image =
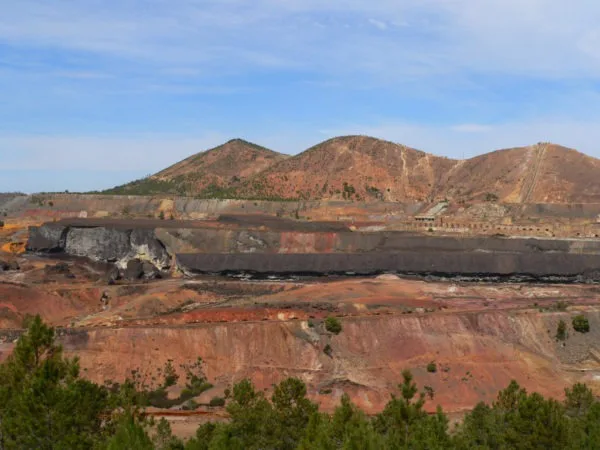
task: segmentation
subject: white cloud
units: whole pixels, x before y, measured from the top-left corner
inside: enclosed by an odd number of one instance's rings
[[[438,74],[461,73],[465,71],[556,77],[594,78],[600,75],[600,59],[597,52],[599,4],[596,0],[577,0],[574,4],[560,0],[381,0],[376,2],[363,0],[330,0],[326,2],[313,0],[226,0],[118,1],[88,2],[21,0],[3,4],[0,40],[11,44],[68,49],[168,67],[174,65],[186,70],[210,67],[214,70],[233,70],[240,67],[294,68],[301,67],[338,74],[359,72],[377,75],[383,72],[397,76],[414,73],[416,67]],[[388,29],[385,41],[373,28]],[[400,23],[402,27],[388,28],[390,23]],[[366,21],[373,27],[355,26]],[[427,63],[422,62],[424,53],[428,55]]]
[[[382,21],[375,19],[372,18],[368,19],[368,21],[369,23],[380,30],[387,30],[388,27],[386,23]]]

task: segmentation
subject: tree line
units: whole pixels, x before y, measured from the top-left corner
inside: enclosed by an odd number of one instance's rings
[[[12,353],[0,367],[0,449],[215,450],[247,450],[272,449],[283,450],[474,449],[600,449],[600,404],[586,384],[576,384],[565,390],[565,399],[561,401],[544,397],[537,393],[529,393],[514,381],[500,393],[491,405],[480,403],[458,425],[450,426],[448,417],[439,406],[435,414],[428,414],[423,407],[436,396],[431,389],[420,392],[409,370],[402,373],[402,381],[382,412],[372,417],[366,415],[345,394],[333,414],[323,413],[307,396],[306,385],[299,379],[289,378],[275,386],[270,396],[256,389],[248,379],[238,382],[227,394],[226,408],[230,419],[224,423],[207,423],[200,426],[194,437],[185,442],[174,436],[166,419],[156,422],[143,414],[152,392],[134,376],[121,384],[111,383],[99,385],[81,377],[78,360],[65,357],[52,327],[46,326],[38,316],[31,320],[27,331],[20,337]],[[188,367],[188,388],[200,391],[206,384],[196,363]],[[174,384],[177,376],[169,360],[164,372],[165,386]]]

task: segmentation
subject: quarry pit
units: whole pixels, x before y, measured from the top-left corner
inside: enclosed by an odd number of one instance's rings
[[[451,413],[460,414],[481,401],[489,401],[514,378],[525,388],[560,398],[566,385],[583,380],[600,394],[600,311],[597,306],[600,295],[600,240],[590,237],[513,236],[402,229],[377,225],[375,221],[349,222],[323,215],[322,220],[301,220],[258,212],[243,214],[226,212],[201,219],[107,218],[62,217],[32,221],[8,219],[5,233],[23,240],[28,252],[9,256],[19,263],[20,270],[0,272],[0,359],[9,355],[26,316],[37,313],[57,328],[67,354],[79,357],[84,375],[96,381],[122,380],[140,366],[150,372],[160,369],[169,358],[180,364],[201,357],[214,388],[203,396],[218,396],[239,379],[249,377],[262,390],[286,377],[297,376],[307,383],[309,396],[331,412],[345,392],[369,414],[380,411],[399,382],[402,370],[410,368],[420,386],[431,386],[436,392],[435,400]],[[570,331],[565,343],[554,339],[559,320],[569,323],[576,314],[585,314],[592,326],[589,334]],[[325,330],[324,320],[332,315],[342,322],[343,330],[338,336]],[[437,373],[427,372],[427,365],[434,360],[440,369]]]

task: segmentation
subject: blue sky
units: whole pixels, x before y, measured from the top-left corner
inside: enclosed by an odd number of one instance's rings
[[[330,137],[345,134],[367,134],[412,146],[436,154],[460,158],[506,147],[553,141],[600,158],[600,2],[589,0],[345,0],[52,0],[0,0],[0,191],[26,191],[85,190],[106,188],[156,171],[176,161],[238,136],[291,155]]]

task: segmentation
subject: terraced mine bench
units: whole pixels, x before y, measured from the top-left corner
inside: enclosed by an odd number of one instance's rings
[[[31,228],[28,251],[39,253],[61,253],[113,264],[124,270],[131,260],[148,262],[164,272],[175,267],[189,275],[204,273],[227,274],[284,275],[377,274],[388,272],[426,276],[511,279],[565,282],[600,282],[600,241],[591,239],[546,239],[530,238],[430,236],[404,232],[353,232],[342,225],[325,222],[305,222],[272,218],[263,222],[259,218],[228,218],[217,221],[103,220],[67,220]]]

